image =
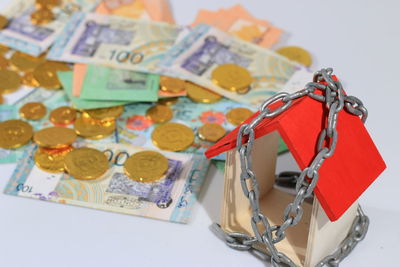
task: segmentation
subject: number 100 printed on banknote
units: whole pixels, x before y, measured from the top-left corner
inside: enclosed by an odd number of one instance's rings
[[[70,20],[65,27],[60,37],[55,43],[48,55],[49,59],[76,63],[95,64],[104,65],[138,71],[150,72],[154,71],[156,66],[165,53],[173,44],[178,33],[178,27],[166,23],[140,20],[110,15],[104,15],[92,13],[76,13]]]
[[[123,169],[124,162],[130,155],[144,150],[143,148],[118,144],[81,144],[104,152],[110,163],[110,169],[100,178],[88,181],[76,179],[64,173],[50,173],[43,171],[36,166],[33,157],[37,147],[32,146],[26,150],[24,155],[19,162],[5,190],[6,194],[48,201],[128,214],[181,223],[187,223],[209,166],[209,161],[202,156],[180,153],[162,152],[168,159],[168,169],[166,173],[160,180],[150,183],[145,183],[134,181],[126,176]]]

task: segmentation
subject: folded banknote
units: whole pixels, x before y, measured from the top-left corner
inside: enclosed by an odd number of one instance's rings
[[[298,64],[289,60],[282,56],[274,52],[251,43],[240,40],[233,36],[218,29],[204,24],[200,24],[187,33],[180,42],[176,43],[169,51],[159,65],[160,72],[186,79],[210,89],[233,100],[255,106],[259,106],[262,102],[282,89],[284,85],[293,74],[302,67]],[[253,78],[250,91],[245,94],[239,94],[222,88],[213,83],[211,77],[212,71],[219,65],[229,63],[239,65],[247,69]]]
[[[60,5],[52,9],[55,19],[47,24],[43,25],[35,25],[31,23],[30,18],[31,13],[35,11],[35,0],[13,0],[9,6],[4,10],[2,10],[2,15],[8,18],[9,22],[7,26],[0,31],[0,43],[7,46],[35,56],[37,56],[46,51],[53,43],[62,30],[69,19],[76,11],[89,11],[93,10],[99,1],[97,0],[60,0]]]
[[[76,179],[64,173],[48,173],[39,169],[35,164],[33,158],[36,148],[32,146],[26,150],[24,155],[18,163],[16,168],[5,189],[5,193],[16,196],[27,197],[41,200],[73,205],[146,217],[181,223],[187,223],[190,218],[192,209],[195,203],[210,163],[204,156],[192,155],[180,153],[161,152],[168,160],[168,171],[160,180],[150,183],[143,183],[132,180],[126,176],[123,170],[124,161],[131,155],[145,149],[128,145],[112,144],[86,144],[82,143],[81,146],[87,146],[103,151],[109,160],[110,168],[103,176],[98,179],[88,181]]]
[[[178,27],[165,23],[134,19],[112,15],[79,12],[74,15],[65,26],[57,41],[53,45],[48,55],[49,59],[53,60],[77,63],[94,64],[145,72],[155,72],[158,63],[165,53],[173,44],[178,34]]]

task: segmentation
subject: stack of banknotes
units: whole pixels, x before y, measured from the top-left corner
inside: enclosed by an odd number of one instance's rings
[[[16,167],[5,190],[7,194],[182,223],[189,222],[191,212],[211,162],[204,155],[204,151],[251,116],[263,101],[280,91],[298,89],[311,79],[312,75],[307,68],[311,63],[311,58],[307,51],[298,47],[286,47],[273,51],[271,47],[279,45],[283,31],[266,20],[256,18],[240,5],[214,11],[200,10],[190,26],[177,26],[168,0],[16,0],[0,14],[0,163],[15,163]],[[223,171],[224,155],[212,160]],[[281,140],[279,151],[284,152],[288,149]]]

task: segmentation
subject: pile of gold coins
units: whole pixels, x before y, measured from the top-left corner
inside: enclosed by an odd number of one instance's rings
[[[36,10],[32,13],[30,19],[32,24],[37,25],[42,25],[47,24],[53,21],[54,19],[54,15],[51,9],[55,7],[60,5],[61,1],[62,0],[36,0],[35,7],[36,5]]]

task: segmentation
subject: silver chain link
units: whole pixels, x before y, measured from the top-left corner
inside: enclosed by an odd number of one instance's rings
[[[284,239],[287,228],[297,225],[301,219],[303,214],[302,204],[307,197],[311,196],[319,178],[319,170],[325,160],[333,155],[338,141],[338,133],[336,129],[338,114],[345,108],[347,112],[360,117],[363,122],[367,120],[368,113],[362,102],[357,97],[345,95],[341,83],[332,78],[332,68],[318,70],[314,75],[313,82],[308,83],[303,90],[290,94],[285,92],[279,93],[264,102],[260,109],[260,113],[250,122],[241,126],[239,130],[236,145],[240,158],[241,170],[240,181],[243,192],[249,201],[252,212],[251,225],[254,233],[254,237],[241,233],[225,233],[218,224],[214,224],[212,228],[230,247],[241,250],[248,250],[254,248],[255,243],[260,243],[264,245],[269,253],[272,266],[296,266],[290,258],[283,253],[278,251],[275,244]],[[317,145],[317,151],[310,165],[302,170],[296,181],[296,195],[293,201],[284,209],[283,224],[271,226],[268,220],[261,212],[259,201],[259,188],[256,177],[252,169],[251,153],[255,138],[255,129],[260,122],[267,118],[275,117],[290,108],[295,100],[307,96],[325,104],[327,111],[327,126],[319,134]],[[369,220],[359,206],[357,216],[347,236],[336,251],[322,260],[316,267],[336,267],[353,249],[365,236],[368,230]],[[271,111],[270,106],[279,101],[283,104]],[[244,137],[248,138],[247,143],[242,142]],[[323,94],[316,94],[317,90]]]

